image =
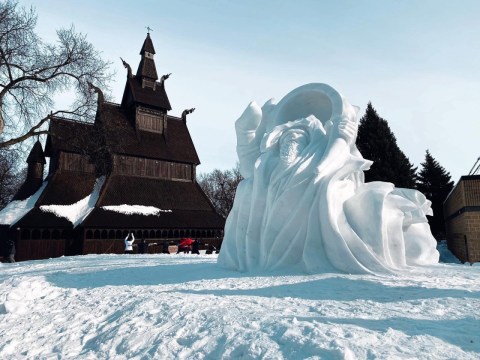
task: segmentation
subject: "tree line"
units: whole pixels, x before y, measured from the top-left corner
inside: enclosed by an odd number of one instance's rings
[[[370,101],[367,106],[365,115],[360,119],[356,144],[363,157],[373,161],[371,168],[365,172],[365,182],[379,181],[390,182],[397,187],[417,189],[425,195],[432,203],[433,216],[428,216],[429,222],[433,235],[438,239],[445,239],[445,228],[443,214],[443,203],[455,184],[451,179],[450,174],[434,158],[430,152],[426,149],[425,160],[421,165],[420,171],[410,162],[408,158],[398,146],[397,141],[386,120],[380,117]],[[217,169],[209,173],[199,175],[198,181],[216,209],[222,216],[226,217],[232,208],[237,185],[242,180],[237,164],[235,168],[223,171]]]

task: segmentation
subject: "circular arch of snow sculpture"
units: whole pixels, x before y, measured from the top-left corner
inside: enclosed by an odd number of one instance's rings
[[[275,112],[273,116],[275,119],[275,125],[283,124],[294,119],[304,118],[313,115],[324,124],[333,117],[342,115],[352,109],[344,109],[344,102],[341,95],[337,91],[327,84],[320,84],[314,83],[301,86],[292,91],[283,98],[275,107]]]
[[[227,219],[219,264],[224,267],[241,271],[260,271],[299,267],[308,272],[339,271],[354,273],[376,273],[396,271],[411,266],[437,263],[439,255],[425,215],[431,214],[430,202],[416,190],[395,188],[393,184],[381,182],[365,183],[363,173],[373,163],[362,157],[355,145],[358,126],[357,109],[329,85],[313,83],[302,86],[289,93],[277,105],[271,99],[261,108],[253,101],[235,123],[240,170],[245,179],[238,186],[233,208]]]

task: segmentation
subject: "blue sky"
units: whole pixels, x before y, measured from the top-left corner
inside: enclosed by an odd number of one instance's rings
[[[454,180],[467,174],[479,155],[480,116],[472,111],[480,102],[480,21],[480,1],[411,0],[397,1],[260,1],[140,1],[49,0],[45,1],[20,1],[21,5],[34,6],[38,14],[38,31],[45,40],[54,39],[56,29],[74,24],[112,64],[116,74],[112,82],[112,101],[121,102],[126,73],[118,57],[124,58],[135,70],[140,59],[138,54],[146,34],[146,26],[153,28],[151,35],[156,51],[155,60],[159,74],[173,73],[166,86],[172,108],[171,114],[179,116],[185,108],[195,107],[196,111],[188,117],[188,125],[202,163],[199,172],[231,168],[236,164],[234,122],[252,99],[262,104],[272,97],[278,100],[296,87],[306,83],[321,82],[331,85],[343,94],[351,103],[360,106],[362,115],[369,100],[381,116],[387,119],[400,147],[417,167],[424,159],[426,148],[450,172]]]

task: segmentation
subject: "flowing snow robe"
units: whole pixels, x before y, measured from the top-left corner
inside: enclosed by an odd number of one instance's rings
[[[352,273],[373,272],[385,272],[413,265],[424,265],[438,262],[435,240],[431,234],[425,215],[431,213],[429,202],[419,191],[395,188],[393,184],[381,182],[364,183],[363,171],[370,167],[372,161],[364,160],[355,145],[357,128],[356,111],[337,91],[325,84],[309,84],[292,91],[276,106],[271,100],[261,109],[252,102],[236,122],[237,146],[241,172],[245,179],[238,186],[234,204],[226,222],[224,239],[218,261],[222,266],[240,271],[259,270],[270,270],[299,266],[310,272],[339,270]]]

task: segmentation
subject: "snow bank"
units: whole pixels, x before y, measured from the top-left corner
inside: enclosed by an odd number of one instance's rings
[[[111,254],[68,257],[3,265],[0,272],[0,359],[224,359],[417,359],[436,360],[449,359],[478,360],[480,356],[480,268],[453,264],[441,264],[394,275],[354,275],[331,273],[309,275],[299,272],[292,274],[241,274],[217,267],[215,255],[115,255]]]
[[[9,225],[13,225],[29,212],[29,211],[33,209],[39,197],[47,185],[47,181],[45,181],[35,194],[24,200],[20,201],[13,201],[8,204],[5,208],[0,211],[0,224]]]
[[[78,226],[90,213],[94,208],[99,196],[99,194],[105,180],[104,176],[97,179],[91,194],[79,201],[73,204],[69,205],[46,205],[40,206],[40,209],[45,212],[49,212],[54,214],[57,216],[65,218],[72,223],[74,227]]]

